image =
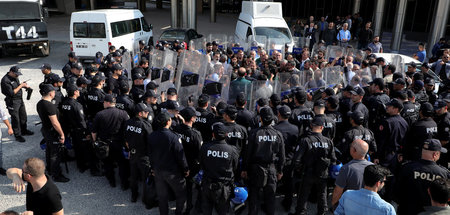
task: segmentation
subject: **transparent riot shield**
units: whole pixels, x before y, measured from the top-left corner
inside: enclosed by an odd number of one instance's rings
[[[132,55],[131,54],[129,51],[124,51],[126,52],[123,52],[121,60],[122,67],[124,68],[123,70],[123,74],[127,76],[130,81],[131,79],[131,70],[133,67]]]
[[[270,81],[262,80],[254,80],[256,81],[252,81],[251,88],[251,99],[250,101],[249,110],[255,110],[256,106],[256,103],[258,99],[263,98],[269,99],[272,94],[275,93],[275,84],[271,83]]]
[[[247,108],[249,107],[251,96],[252,83],[248,80],[244,78],[236,78],[238,79],[232,81],[230,84],[228,98],[228,104],[235,104],[236,99],[239,94],[244,94],[245,97],[247,102]]]
[[[339,46],[328,46],[326,52],[325,58],[330,62],[334,60],[336,58],[340,58],[344,56],[345,49],[343,47]]]
[[[284,73],[278,73],[276,79],[277,82],[275,82],[276,86],[276,89],[280,91],[280,96],[282,97],[289,94],[291,90],[291,89],[299,87],[301,87],[302,77],[302,73],[301,73],[282,72]]]
[[[163,69],[160,76],[159,81],[159,88],[161,92],[166,92],[169,88],[174,87],[173,81],[174,79],[177,61],[177,56],[178,56],[177,52],[169,50],[165,50],[164,52],[164,56]]]
[[[345,56],[350,56],[354,57],[355,53],[356,50],[353,48],[348,47],[344,47],[344,50]]]
[[[355,63],[361,66],[362,63],[366,57],[367,53],[365,51],[361,50],[357,50],[355,51],[354,52],[354,62],[352,63]]]
[[[339,66],[336,66],[332,67],[326,67],[322,69],[322,74],[327,86],[325,87],[334,87],[335,85],[342,84],[343,82],[343,67]]]
[[[237,46],[241,46],[241,44],[238,44],[237,40],[234,35],[231,35],[227,37],[227,42],[228,40],[227,47],[227,48],[231,48]]]
[[[310,55],[313,56],[317,55],[319,51],[323,51],[323,53],[326,53],[327,47],[323,44],[316,43],[316,45],[315,43],[311,51],[312,54]]]
[[[213,65],[212,64],[212,68],[208,70],[206,75],[203,89],[202,93],[210,95],[211,103],[216,105],[219,101],[228,102],[231,75],[231,71],[225,71],[223,64],[217,63]]]
[[[196,50],[202,53],[205,53],[206,47],[206,38],[202,37],[203,38],[194,39],[190,41],[189,45],[189,49],[190,51],[194,51]]]
[[[207,66],[208,63],[206,55],[201,54],[193,51],[185,51],[181,54],[177,70],[175,85],[178,92],[178,97],[179,101],[183,106],[187,106],[189,101],[196,103],[200,92],[202,92]]]
[[[283,60],[285,56],[285,43],[283,39],[275,38],[269,38],[268,41],[267,48],[269,56],[273,56],[271,55],[276,51],[280,53]]]
[[[210,34],[208,37],[208,41],[211,42],[216,41],[214,42],[218,43],[218,48],[224,50],[226,50],[227,42],[227,36],[224,34]]]
[[[265,36],[251,35],[247,38],[248,44],[247,51],[252,51],[252,50],[256,51],[258,47],[259,46],[264,49],[267,45],[267,37]]]
[[[360,74],[357,74],[361,77],[361,81],[363,82],[367,81],[367,83],[371,82],[373,79],[370,67],[367,67],[359,70]]]
[[[317,70],[313,72],[312,70],[304,70],[304,79],[305,83],[304,85],[305,89],[314,91],[320,88],[322,88],[326,86],[326,83],[324,79],[324,75],[322,70]]]
[[[396,69],[395,73],[396,72],[402,74],[403,78],[405,77],[405,62],[404,64],[402,57],[400,55],[396,55],[392,57],[392,62],[391,64],[395,65]]]

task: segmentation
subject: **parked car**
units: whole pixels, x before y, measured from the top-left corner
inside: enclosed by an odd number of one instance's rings
[[[170,43],[171,43],[176,40],[178,40],[181,42],[185,42],[185,46],[187,49],[187,46],[191,40],[201,38],[204,36],[202,34],[198,34],[194,29],[168,29],[161,33],[161,35],[157,43],[160,41],[166,41]]]

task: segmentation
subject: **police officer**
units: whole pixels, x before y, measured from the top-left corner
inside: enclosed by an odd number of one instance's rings
[[[261,126],[260,117],[260,112],[261,108],[265,107],[269,107],[269,100],[265,98],[259,98],[256,102],[256,111],[255,115],[252,119],[250,124],[250,128],[253,129],[258,128]]]
[[[69,60],[62,69],[62,70],[64,77],[66,77],[70,74],[73,63],[74,64],[78,62],[78,58],[75,53],[76,52],[70,52],[68,55]]]
[[[234,173],[237,167],[239,155],[236,148],[226,143],[227,130],[226,126],[221,123],[215,123],[213,126],[213,141],[207,143],[202,145],[200,155],[200,162],[204,173],[202,181],[202,189],[203,201],[202,208],[203,214],[212,215],[214,207],[219,215],[223,215],[228,214],[231,194],[233,191],[233,184]]]
[[[351,91],[350,91],[352,95],[351,94],[351,99],[353,103],[353,104],[351,107],[350,111],[355,112],[355,111],[359,111],[364,114],[365,121],[363,122],[363,126],[367,128],[368,128],[369,114],[369,112],[367,108],[362,102],[362,100],[365,94],[365,91],[360,87],[356,87]]]
[[[385,117],[386,113],[385,108],[385,104],[389,102],[390,100],[389,96],[384,93],[383,90],[385,89],[384,80],[381,78],[377,78],[370,82],[369,90],[371,94],[371,95],[368,99],[367,107],[369,112],[368,125],[370,129],[376,131],[376,129],[380,124],[382,119]]]
[[[201,94],[198,99],[197,101],[198,107],[197,105],[196,111],[200,112],[201,116],[197,117],[196,121],[193,126],[199,131],[202,133],[203,140],[208,143],[212,138],[212,133],[211,126],[213,122],[215,116],[214,115],[208,108],[210,103],[209,99],[210,99],[209,95],[205,94]]]
[[[51,84],[49,78],[50,80],[50,76],[52,73],[51,69],[52,69],[51,65],[47,63],[44,63],[44,64],[40,66],[41,71],[44,76],[44,79],[42,83],[40,84]]]
[[[104,73],[100,73],[93,77],[91,84],[91,87],[86,96],[86,101],[87,111],[86,109],[87,117],[88,121],[91,123],[97,113],[104,109],[103,104],[104,99],[106,95],[102,89],[105,82],[106,77],[102,74]]]
[[[190,176],[187,177],[186,183],[187,199],[187,203],[186,214],[188,214],[193,207],[192,197],[193,193],[192,191],[193,181],[193,177],[199,172],[200,168],[199,156],[200,154],[200,148],[203,142],[201,133],[193,127],[193,124],[200,115],[201,114],[192,107],[187,107],[182,109],[179,114],[184,118],[183,123],[175,127],[174,130],[181,138],[183,147],[189,168],[190,172]],[[197,195],[197,204],[200,204],[200,195]]]
[[[65,80],[63,87],[65,88],[68,84],[73,84],[75,85],[78,78],[83,76],[84,72],[84,70],[82,64],[79,62],[77,62],[72,64],[70,72],[64,76]]]
[[[299,136],[303,135],[305,133],[309,130],[310,123],[314,116],[314,112],[309,108],[304,105],[306,101],[307,97],[306,91],[302,90],[298,90],[295,94],[294,99],[295,103],[295,107],[292,111],[291,117],[289,118],[289,122],[297,126],[299,131]]]
[[[283,189],[285,197],[282,202],[282,204],[286,211],[289,211],[292,203],[293,193],[294,189],[294,185],[292,179],[293,175],[293,168],[292,161],[297,143],[299,131],[298,133],[298,127],[292,124],[288,120],[292,113],[290,108],[286,105],[280,105],[277,110],[278,124],[273,127],[280,132],[283,136],[285,147],[285,156],[286,160],[285,165],[283,169],[283,179],[284,189]]]
[[[145,77],[140,73],[136,73],[132,75],[133,83],[130,93],[134,102],[137,103],[141,102],[142,100],[142,98],[141,98],[145,93],[146,92],[144,86],[144,79]]]
[[[253,113],[246,109],[246,107],[245,107],[247,103],[246,96],[244,93],[239,93],[236,98],[235,105],[238,111],[236,119],[236,123],[241,125],[248,130],[250,129],[250,124],[253,117]]]
[[[119,85],[120,80],[119,79],[121,78],[123,70],[123,67],[119,64],[114,64],[112,68],[113,68],[113,72],[110,77],[106,80],[106,85],[104,88],[105,93],[110,94],[112,94],[116,96],[120,94]]]
[[[421,105],[419,114],[421,118],[417,121],[409,128],[404,146],[404,155],[407,160],[416,160],[420,159],[420,156],[423,142],[427,139],[431,139],[436,137],[437,131],[437,125],[432,118],[434,111],[433,107],[430,103],[426,102]]]
[[[426,78],[424,81],[424,85],[426,94],[427,94],[429,99],[428,101],[430,104],[434,104],[438,98],[438,95],[434,92],[435,90],[435,80],[432,78]]]
[[[401,116],[406,120],[409,126],[412,126],[413,123],[416,122],[419,117],[419,110],[414,103],[411,102],[408,98],[408,94],[413,95],[413,92],[410,90],[406,90],[404,91],[399,91],[396,96],[396,98],[403,102],[403,105],[404,107],[401,112]]]
[[[282,172],[285,159],[284,139],[282,134],[271,126],[274,117],[272,110],[268,107],[264,107],[260,109],[260,119],[262,126],[251,131],[250,130],[247,150],[243,160],[243,170],[241,175],[245,180],[248,175],[249,183],[249,215],[258,214],[259,204],[259,193],[262,188],[264,194],[265,212],[272,215],[275,213],[275,207],[273,203],[275,200],[275,195],[277,180],[281,180],[283,174]]]
[[[175,193],[176,201],[176,209],[175,214],[180,215],[183,213],[186,200],[186,182],[184,177],[189,176],[189,168],[183,148],[180,136],[170,130],[172,119],[168,113],[163,110],[155,119],[155,124],[158,124],[159,129],[150,134],[148,140],[148,152],[153,173],[155,177],[156,192],[158,197],[159,209],[161,215],[168,215],[169,211],[168,205],[169,197],[169,189]]]
[[[424,82],[421,80],[415,80],[412,86],[412,89],[415,94],[416,102],[421,104],[427,102],[428,102],[429,98],[425,91],[424,86]]]
[[[325,112],[325,104],[324,100],[316,100],[318,101],[314,102],[314,112],[316,117],[320,117],[323,118],[324,123],[325,121],[323,132],[322,130],[322,135],[332,140],[334,139],[336,131],[336,126],[335,121],[331,118],[324,114]]]
[[[145,178],[149,172],[149,168],[145,164],[149,163],[149,158],[147,154],[148,149],[147,148],[148,138],[152,131],[152,127],[150,122],[147,118],[149,113],[151,110],[148,106],[142,103],[136,104],[134,112],[136,113],[132,118],[126,121],[124,134],[126,147],[127,151],[129,152],[130,174],[131,202],[136,202],[138,197],[138,183],[139,179]]]
[[[92,137],[93,141],[103,141],[109,145],[109,153],[107,157],[101,160],[103,161],[105,171],[105,175],[108,180],[111,187],[115,187],[116,185],[114,170],[114,163],[117,162],[119,167],[119,174],[121,181],[121,187],[123,191],[129,188],[128,178],[129,174],[129,165],[123,154],[124,139],[123,133],[125,130],[125,122],[130,118],[126,112],[115,107],[116,99],[111,95],[107,94],[104,98],[103,103],[105,109],[96,114],[93,122],[92,131]]]
[[[81,77],[77,79],[77,81],[76,85],[79,89],[80,93],[80,95],[77,100],[83,105],[83,109],[86,110],[87,110],[86,101],[87,101],[87,97],[88,87],[92,82],[91,80],[86,78],[87,77]]]
[[[235,122],[237,115],[237,111],[236,107],[232,105],[228,105],[223,112],[222,116],[225,122],[224,124],[227,129],[227,131],[226,142],[231,145],[236,147],[237,151],[240,155],[243,148],[247,145],[247,141],[248,137],[247,131],[243,126],[238,124]]]
[[[6,75],[2,78],[1,83],[1,91],[5,96],[5,100],[6,106],[11,117],[11,122],[16,140],[16,141],[21,142],[26,142],[22,135],[32,135],[35,133],[27,129],[27,115],[22,97],[22,88],[31,89],[26,82],[20,83],[18,76],[22,75],[18,66],[12,66]]]
[[[450,175],[448,170],[436,164],[442,153],[447,153],[446,149],[442,147],[438,139],[429,139],[424,141],[420,160],[407,163],[403,166],[399,175],[398,182],[396,187],[397,201],[399,205],[398,210],[398,215],[416,214],[424,210],[423,206],[428,206],[431,202],[427,190],[431,182],[438,178],[448,179]]]
[[[55,104],[58,109],[60,109],[60,104],[62,101],[64,96],[61,91],[61,88],[65,80],[66,79],[54,73],[50,75],[50,79],[49,81],[52,86],[55,87],[56,90],[54,100],[53,98],[53,103]]]
[[[128,114],[131,117],[135,115],[134,108],[135,110],[134,104],[135,106],[135,103],[131,98],[129,94],[130,90],[129,86],[127,82],[128,81],[120,81],[119,86],[120,90],[120,94],[117,98],[116,102],[116,106],[118,109],[125,110]]]
[[[347,115],[351,108],[351,92],[353,89],[353,87],[349,85],[348,85],[342,90],[341,95],[341,96],[339,99],[339,109],[338,109],[341,114],[342,118],[342,129],[343,131],[347,131],[351,126],[349,121],[349,117]]]
[[[45,141],[46,145],[46,160],[47,168],[49,173],[52,177],[54,181],[59,182],[67,182],[70,180],[63,175],[60,167],[61,155],[60,149],[63,144],[65,140],[65,136],[58,119],[59,113],[55,105],[51,102],[55,94],[55,88],[51,85],[45,84],[40,87],[40,92],[43,97],[37,104],[36,107],[37,111],[42,122],[42,127],[41,131]]]
[[[336,129],[335,140],[340,140],[344,132],[343,119],[341,112],[338,111],[339,105],[339,99],[335,96],[330,96],[324,99],[326,108],[325,111],[325,115],[329,117],[334,121]]]
[[[358,111],[353,112],[349,112],[350,120],[352,127],[349,131],[345,132],[343,137],[340,143],[336,146],[342,154],[339,160],[344,164],[352,160],[350,153],[350,146],[352,142],[358,139],[364,140],[368,144],[369,148],[368,152],[370,155],[376,152],[377,147],[374,134],[371,130],[362,126],[362,124],[364,121],[364,115]]]
[[[143,103],[144,103],[152,109],[152,112],[150,113],[153,120],[155,117],[155,116],[159,114],[161,110],[158,103],[157,103],[159,96],[158,94],[151,90],[148,90],[142,97]]]
[[[80,95],[79,89],[74,85],[70,84],[66,89],[67,94],[67,98],[61,103],[61,108],[62,120],[63,124],[66,134],[69,134],[71,138],[75,153],[76,161],[78,170],[82,173],[88,169],[89,167],[91,156],[91,151],[87,141],[86,140],[90,138],[84,113],[83,107],[77,100]]]
[[[298,193],[299,195],[295,214],[306,214],[307,204],[307,200],[311,192],[311,188],[316,185],[319,198],[317,207],[318,211],[318,214],[325,214],[327,210],[327,188],[328,168],[331,164],[335,164],[336,160],[333,142],[328,138],[323,136],[322,132],[324,128],[324,122],[323,117],[314,117],[311,123],[311,131],[302,138],[300,140],[299,144],[296,149],[295,155],[293,161],[297,170],[297,172],[302,165],[303,179]]]
[[[168,103],[171,103],[168,101],[174,101],[176,102],[178,98],[177,91],[175,88],[169,88],[167,91],[167,96],[166,101],[160,103],[161,110],[162,109],[167,109],[167,108],[166,105],[167,107]],[[156,85],[156,87],[159,87],[159,85]],[[163,101],[162,95],[161,98]],[[158,88],[154,89],[157,90],[157,89]]]

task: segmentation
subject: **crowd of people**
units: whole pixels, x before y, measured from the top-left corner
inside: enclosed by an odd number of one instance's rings
[[[140,194],[148,208],[158,205],[161,214],[169,214],[169,200],[176,200],[176,214],[202,213],[211,214],[214,209],[220,214],[230,213],[230,200],[235,206],[245,202],[250,214],[257,214],[261,208],[267,214],[275,214],[275,195],[284,194],[282,206],[289,214],[296,193],[297,202],[294,214],[307,214],[307,201],[316,201],[318,214],[324,214],[331,210],[336,214],[389,214],[448,213],[450,165],[449,146],[450,130],[450,49],[444,49],[439,60],[431,64],[407,63],[407,69],[398,68],[371,53],[383,51],[378,39],[370,31],[370,23],[354,31],[359,37],[358,47],[366,53],[363,58],[354,56],[354,52],[346,52],[331,60],[320,46],[340,45],[349,49],[351,23],[342,23],[342,29],[334,34],[330,43],[325,28],[334,28],[333,23],[322,20],[315,25],[320,26],[321,40],[303,48],[301,54],[290,53],[288,46],[284,52],[262,48],[247,51],[220,48],[220,44],[214,41],[207,43],[202,51],[184,49],[179,41],[171,44],[164,41],[153,48],[140,41],[140,64],[128,71],[121,58],[128,51],[110,46],[107,56],[98,51],[92,64],[83,66],[74,52],[68,54],[69,61],[62,70],[63,78],[53,72],[50,63],[40,66],[45,80],[38,86],[42,99],[35,105],[43,126],[41,132],[44,139],[41,143],[46,152],[45,166],[39,159],[29,158],[21,169],[10,168],[7,172],[18,191],[24,190],[23,180],[32,184],[27,189],[27,197],[47,184],[46,195],[51,195],[51,206],[43,208],[46,204],[27,201],[27,210],[36,211],[48,210],[52,213],[63,213],[60,194],[53,182],[70,182],[63,174],[60,165],[69,142],[73,147],[78,170],[82,173],[89,170],[91,175],[97,177],[105,176],[111,187],[116,187],[115,167],[119,170],[120,186],[123,191],[130,189],[131,202],[136,202]],[[12,129],[17,141],[27,141],[21,136],[33,134],[26,127],[26,114],[23,104],[22,89],[29,89],[27,83],[19,81],[20,68],[14,65],[2,80],[1,86],[12,121]],[[183,92],[186,82],[174,78],[170,87],[164,92],[155,79],[167,70],[176,73],[197,73],[197,82],[201,74],[218,83],[212,91],[202,83],[194,83],[205,88],[193,93],[196,98],[186,99]],[[176,53],[178,65],[171,65],[167,68],[157,68],[152,65],[156,51]],[[187,65],[197,63],[184,60],[188,52],[204,56],[205,72],[186,71]],[[329,84],[327,80],[322,80],[324,68],[338,67],[341,82]],[[327,205],[328,187],[333,187],[331,205]],[[283,91],[277,91],[277,84],[283,85]],[[198,190],[197,199],[193,199],[194,189]],[[397,212],[392,205],[394,201],[398,205]],[[138,192],[143,187],[146,192]]]

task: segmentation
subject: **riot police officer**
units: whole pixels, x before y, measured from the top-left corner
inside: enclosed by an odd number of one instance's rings
[[[132,75],[133,83],[130,93],[134,102],[137,103],[138,103],[142,101],[142,97],[145,93],[146,92],[145,90],[143,80],[144,82],[144,76],[140,73],[136,73]]]
[[[119,82],[122,75],[123,69],[123,67],[119,64],[114,64],[112,68],[113,69],[113,73],[111,75],[106,81],[106,85],[104,88],[105,93],[109,94],[113,94],[116,96],[120,94],[119,87]]]
[[[62,69],[62,70],[64,77],[66,77],[70,74],[73,63],[74,64],[78,62],[78,58],[75,53],[76,52],[70,52],[68,55],[69,60]]]
[[[437,138],[446,149],[449,149],[449,145],[448,143],[450,139],[450,114],[448,111],[447,103],[441,99],[437,100],[435,104],[434,103],[435,116],[434,120],[438,126],[438,130],[436,138]],[[439,161],[440,164],[449,169],[450,169],[450,155],[446,154],[445,156],[441,156],[441,158]]]
[[[292,159],[294,155],[295,149],[297,145],[298,136],[299,132],[298,131],[298,127],[292,124],[288,120],[291,115],[291,109],[286,105],[280,105],[277,109],[278,124],[273,127],[280,132],[283,136],[285,147],[285,156],[286,160],[285,165],[283,171],[283,175],[284,193],[285,197],[282,202],[283,207],[289,212],[292,202],[294,188],[294,185],[292,180],[293,176],[293,170]]]
[[[142,97],[143,103],[144,103],[152,109],[152,112],[150,113],[153,120],[155,117],[155,116],[159,114],[161,110],[158,103],[157,103],[159,96],[158,94],[151,90],[148,90]]]
[[[318,101],[314,102],[314,112],[316,117],[320,117],[323,118],[324,123],[325,121],[323,132],[322,130],[322,135],[332,140],[334,139],[336,132],[336,126],[335,121],[331,118],[324,114],[325,112],[325,102],[322,100],[316,100]]]
[[[250,129],[250,124],[253,117],[253,113],[246,109],[246,107],[245,107],[247,103],[246,96],[244,93],[239,93],[236,98],[236,100],[235,104],[238,111],[236,119],[236,123],[241,125],[248,130]]]
[[[41,71],[44,76],[44,81],[40,84],[51,84],[49,80],[52,73],[51,69],[52,69],[51,65],[47,63],[44,63],[44,64],[40,66]]]
[[[122,148],[124,144],[123,134],[125,123],[129,118],[128,114],[126,112],[115,107],[116,99],[111,95],[107,94],[104,98],[103,103],[105,109],[96,114],[93,122],[92,131],[92,137],[93,141],[101,141],[107,143],[109,146],[109,154],[102,161],[104,165],[105,175],[108,180],[111,187],[115,187],[116,185],[114,170],[114,163],[117,162],[119,167],[119,174],[121,181],[121,187],[124,191],[129,188],[128,178],[129,174],[129,165],[123,155]]]
[[[408,94],[413,95],[413,92],[409,90],[404,91],[399,91],[396,96],[396,98],[402,101],[403,101],[403,105],[404,107],[401,112],[401,116],[406,120],[409,126],[412,126],[413,123],[416,122],[419,117],[419,110],[414,103],[411,102],[408,98]]]
[[[26,142],[22,135],[32,135],[35,133],[27,129],[27,115],[22,97],[22,88],[31,89],[26,82],[20,83],[18,76],[22,75],[18,66],[12,66],[6,75],[2,78],[1,83],[1,91],[5,96],[5,100],[6,106],[11,117],[11,122],[16,140],[16,141],[21,142]]]
[[[145,178],[149,172],[149,168],[144,164],[149,163],[149,158],[147,154],[148,149],[147,148],[148,137],[152,132],[152,128],[151,124],[148,119],[147,121],[148,115],[151,110],[148,106],[142,103],[136,104],[134,112],[136,113],[132,118],[126,121],[124,134],[126,147],[128,152],[129,152],[130,174],[131,202],[136,202],[138,197],[138,182],[140,178]]]
[[[289,118],[289,122],[297,126],[299,131],[299,136],[303,135],[305,133],[309,130],[310,123],[314,116],[314,112],[309,108],[304,105],[306,102],[307,96],[306,91],[302,90],[298,90],[295,94],[294,99],[295,103],[295,107],[292,111],[291,117]]]
[[[182,142],[183,147],[189,168],[190,172],[190,176],[188,176],[186,180],[187,202],[186,214],[188,214],[193,207],[192,197],[193,193],[192,191],[193,183],[193,177],[199,172],[200,168],[199,156],[200,152],[200,148],[203,142],[201,133],[193,127],[193,123],[195,122],[197,117],[200,117],[200,113],[191,107],[187,107],[183,109],[179,113],[184,119],[183,123],[175,127],[174,131],[180,135]],[[197,198],[197,204],[201,203],[200,202],[200,198]]]
[[[235,106],[229,105],[228,105],[223,112],[222,116],[225,122],[224,124],[227,129],[227,131],[226,142],[231,145],[236,147],[239,154],[240,155],[243,148],[247,145],[247,141],[248,137],[247,131],[243,126],[236,123],[235,121],[237,116],[237,112],[238,112]]]
[[[351,99],[353,103],[353,104],[351,107],[350,111],[355,112],[355,111],[359,111],[364,114],[365,122],[364,120],[363,126],[367,128],[368,128],[369,114],[369,112],[367,108],[362,102],[363,96],[364,98],[365,93],[364,89],[360,87],[356,87],[351,91],[350,91],[352,95],[351,94]]]
[[[74,148],[77,166],[80,172],[83,172],[89,168],[90,155],[91,151],[86,140],[90,135],[87,128],[87,125],[82,105],[77,101],[78,97],[80,96],[80,92],[75,85],[69,84],[66,89],[67,94],[67,98],[62,102],[61,106],[62,120],[64,127],[66,133],[71,135],[72,143]]]
[[[159,209],[161,215],[168,215],[169,211],[168,205],[169,197],[169,189],[175,193],[176,203],[176,210],[175,214],[180,215],[183,213],[186,200],[186,194],[185,185],[186,187],[185,177],[189,176],[189,168],[183,148],[180,136],[170,130],[172,119],[166,111],[162,111],[155,119],[155,123],[159,129],[150,134],[148,140],[148,154],[149,154],[152,171],[155,177],[156,192],[158,197]]]
[[[210,103],[209,99],[210,99],[209,95],[205,94],[201,94],[198,99],[197,102],[198,106],[196,109],[196,111],[200,112],[201,116],[197,117],[195,122],[193,126],[199,131],[202,133],[203,140],[206,142],[210,141],[212,137],[212,133],[211,126],[214,119],[214,114],[209,110],[208,109]]]
[[[369,112],[369,116],[368,120],[369,128],[372,130],[376,130],[376,128],[380,125],[381,121],[385,116],[386,115],[385,108],[385,104],[389,102],[390,100],[389,96],[384,93],[383,90],[385,89],[384,80],[381,78],[377,78],[370,82],[369,92],[370,90],[371,95],[368,99],[367,108]]]
[[[65,80],[63,86],[65,89],[68,84],[72,84],[75,85],[78,78],[83,76],[84,72],[84,70],[82,64],[79,62],[72,64],[72,66],[69,73],[64,76]]]
[[[134,104],[135,106],[135,103],[131,98],[129,94],[130,90],[128,83],[125,81],[120,81],[119,86],[120,90],[120,94],[117,98],[116,102],[116,106],[118,109],[125,110],[128,114],[131,117],[135,115],[134,108],[135,110]]]
[[[97,113],[104,109],[103,104],[104,99],[106,95],[102,89],[105,82],[106,77],[102,74],[104,73],[100,73],[93,77],[91,84],[91,87],[86,96],[86,104],[87,108],[86,113],[88,121],[91,123]]]
[[[202,208],[203,214],[212,215],[214,207],[219,215],[225,215],[228,211],[230,203],[231,192],[233,192],[233,187],[232,185],[234,177],[234,173],[237,167],[239,155],[236,148],[226,143],[225,139],[227,135],[227,127],[221,123],[216,123],[212,125],[213,129],[213,141],[207,143],[202,145],[200,155],[200,162],[204,173],[202,183],[203,206]]]
[[[350,144],[357,139],[363,140],[368,144],[369,148],[368,152],[370,155],[376,152],[377,147],[376,144],[375,137],[372,131],[367,128],[363,128],[362,124],[364,121],[364,115],[358,111],[353,112],[349,112],[350,120],[352,127],[349,131],[345,132],[343,137],[340,143],[336,147],[340,150],[341,155],[339,160],[344,164],[352,160],[350,153]]]
[[[434,111],[433,107],[430,103],[426,102],[421,105],[419,114],[421,118],[413,124],[409,129],[406,138],[404,146],[404,155],[407,160],[416,160],[420,159],[420,156],[423,142],[427,139],[431,139],[436,137],[437,132],[437,125],[432,118]]]
[[[53,103],[55,104],[58,109],[60,109],[60,104],[62,101],[64,96],[61,91],[61,88],[65,79],[66,78],[61,77],[58,75],[53,73],[53,74],[50,75],[50,79],[49,81],[52,86],[55,87],[56,90],[54,100],[53,98]]]
[[[396,187],[397,201],[399,205],[398,210],[398,215],[415,214],[423,211],[423,207],[431,204],[431,202],[427,190],[431,182],[438,178],[448,179],[450,176],[450,172],[446,169],[436,164],[443,152],[444,153],[448,153],[446,149],[442,147],[438,139],[428,139],[423,142],[423,147],[421,153],[421,160],[406,163],[402,168],[397,181],[398,183]]]
[[[296,170],[299,171],[300,166],[302,166],[303,180],[300,186],[298,200],[295,214],[305,214],[306,212],[307,200],[311,192],[311,188],[315,185],[316,186],[319,198],[317,207],[318,211],[318,214],[323,214],[327,211],[326,186],[326,180],[328,177],[328,168],[331,164],[335,164],[336,160],[333,142],[328,138],[323,136],[322,132],[324,128],[324,121],[322,117],[314,117],[311,123],[311,131],[302,138],[301,138],[298,146],[296,149],[295,155],[293,160]]]
[[[330,96],[324,99],[326,109],[324,114],[334,120],[336,131],[335,138],[333,139],[338,140],[340,140],[344,132],[343,118],[341,112],[338,111],[339,105],[339,99],[335,96]]]
[[[277,180],[281,180],[283,174],[282,171],[284,165],[285,159],[284,139],[282,134],[271,126],[274,116],[270,107],[264,107],[260,109],[260,120],[262,125],[261,127],[250,131],[247,150],[243,160],[243,169],[241,176],[245,179],[248,175],[249,183],[249,215],[258,214],[259,205],[258,201],[261,188],[264,194],[265,208],[265,212],[272,215],[275,213],[275,209],[274,205]]]

